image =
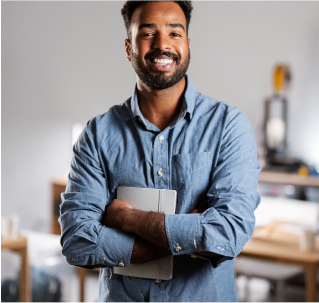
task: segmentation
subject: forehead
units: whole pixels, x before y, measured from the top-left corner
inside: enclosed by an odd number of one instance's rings
[[[179,23],[183,24],[186,29],[186,20],[184,12],[178,4],[174,2],[164,1],[159,2],[150,2],[139,7],[135,10],[132,16],[131,23],[132,27],[138,26],[143,23],[151,24],[164,25],[168,23]]]

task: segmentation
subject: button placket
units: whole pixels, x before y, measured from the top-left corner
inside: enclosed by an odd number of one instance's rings
[[[156,188],[167,188],[167,181],[169,171],[167,171],[168,162],[167,148],[166,135],[166,131],[165,131],[161,134],[159,134],[154,138],[153,151],[154,179]]]

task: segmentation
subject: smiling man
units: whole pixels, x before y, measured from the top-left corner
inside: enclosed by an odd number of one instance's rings
[[[90,120],[74,146],[74,155],[66,191],[62,196],[60,224],[62,229],[61,242],[64,254],[70,264],[87,268],[101,267],[99,301],[237,301],[234,277],[233,259],[241,250],[250,237],[254,227],[254,211],[260,200],[256,190],[260,169],[257,162],[255,140],[251,126],[242,111],[197,92],[190,78],[186,73],[190,60],[188,30],[192,8],[191,1],[127,1],[122,10],[128,37],[125,41],[126,57],[132,64],[137,76],[137,81],[132,97],[122,104],[111,108],[108,112]],[[116,199],[117,186],[169,189],[176,190],[178,198],[175,215],[136,210],[124,201]],[[145,279],[112,274],[114,267],[142,263],[169,255],[174,255],[173,279],[166,281]]]

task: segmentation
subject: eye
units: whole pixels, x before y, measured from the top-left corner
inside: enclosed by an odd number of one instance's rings
[[[181,37],[181,35],[177,33],[171,33],[171,36],[176,37]]]
[[[144,37],[148,37],[153,35],[153,33],[142,33],[141,36]]]

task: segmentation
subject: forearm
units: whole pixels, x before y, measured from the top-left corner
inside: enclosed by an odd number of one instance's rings
[[[171,255],[171,254],[170,250],[156,245],[149,242],[137,236],[135,240],[133,248],[130,262],[134,264],[140,264],[165,257]]]
[[[163,248],[168,249],[169,245],[166,234],[165,227],[165,214],[161,213],[149,212],[141,211],[133,209],[128,209],[125,213],[123,217],[122,224],[122,230],[131,233],[133,233],[146,240],[154,244]]]
[[[170,247],[167,236],[165,225],[165,213],[147,212],[133,209],[127,202],[116,199],[114,199],[106,211],[106,215],[104,219],[104,225],[121,230],[130,234],[134,234],[147,241],[145,246],[150,245],[150,242],[158,247],[172,251],[172,245]],[[191,221],[176,227],[177,229],[173,228],[177,234],[185,234],[185,239],[189,236],[188,234],[194,229],[189,229],[190,226],[195,226],[198,220],[191,220]],[[141,249],[145,250],[145,253],[137,254],[138,248],[138,241],[135,246],[135,250],[133,255],[132,262],[139,262],[139,257],[147,254],[147,249],[153,252],[154,247],[148,247],[150,248],[142,247]],[[204,256],[214,256],[218,255],[217,252],[211,252],[204,249],[203,250],[195,249],[194,253]],[[187,216],[200,213],[207,208],[202,209],[195,209]],[[184,239],[177,241],[184,246]],[[159,252],[159,258],[163,257],[161,252]],[[174,215],[174,218],[179,218],[180,215]],[[167,252],[163,251],[165,257]],[[137,259],[135,261],[135,251]],[[150,256],[150,258],[158,258],[156,257]],[[202,241],[199,238],[197,242]],[[173,249],[177,249],[175,245]],[[192,249],[187,251],[192,252]],[[193,239],[189,242],[192,243]]]
[[[132,256],[134,256],[134,262],[131,257],[131,262],[135,263],[135,256],[138,261],[141,257],[141,263],[161,258],[170,255],[169,245],[167,239],[165,228],[165,215],[163,214],[151,212],[144,212],[136,210],[132,210],[132,213],[127,215],[123,229],[125,231],[137,234],[140,237],[137,237],[137,241],[135,241],[133,249]],[[203,256],[218,256],[220,255],[212,252],[199,252],[196,254]],[[140,221],[140,224],[136,223]]]

